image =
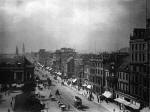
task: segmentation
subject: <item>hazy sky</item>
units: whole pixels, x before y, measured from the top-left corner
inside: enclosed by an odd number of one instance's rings
[[[23,41],[25,45],[26,51],[37,51],[41,48],[44,48],[48,50],[52,50],[57,49],[63,47],[71,47],[77,49],[77,51],[90,51],[95,51],[114,50],[128,46],[130,33],[132,32],[134,27],[144,27],[145,23],[145,0],[0,0],[0,52],[14,52],[17,44],[21,53]]]

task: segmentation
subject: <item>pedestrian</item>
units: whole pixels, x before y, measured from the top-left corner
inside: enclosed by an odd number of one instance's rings
[[[70,110],[70,105],[67,106],[68,110]]]
[[[113,112],[115,112],[115,109],[113,109]]]
[[[97,93],[97,100],[99,104],[99,97]]]
[[[10,103],[12,108],[12,101]]]
[[[8,107],[8,112],[10,112],[10,109]]]
[[[99,101],[101,104],[101,95],[97,96],[99,97]]]

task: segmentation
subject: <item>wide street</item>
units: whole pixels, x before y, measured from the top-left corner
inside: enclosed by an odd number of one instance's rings
[[[44,74],[45,77],[45,75],[50,76],[51,80],[52,78],[52,84],[54,84],[50,87],[52,91],[53,96],[54,95],[56,90],[58,89],[60,91],[61,97],[62,98],[58,98],[60,101],[67,105],[70,105],[71,110],[77,112],[85,111],[88,112],[111,112],[109,111],[105,108],[103,107],[99,104],[89,101],[83,96],[77,93],[78,92],[74,90],[67,86],[63,86],[59,83],[57,82],[59,81],[54,80],[50,73],[44,70],[39,73],[43,73],[38,75],[40,75]],[[82,100],[83,105],[83,109],[81,110],[80,108],[80,110],[75,108],[73,105],[73,100],[74,96],[79,96]],[[39,77],[42,78],[44,77]]]

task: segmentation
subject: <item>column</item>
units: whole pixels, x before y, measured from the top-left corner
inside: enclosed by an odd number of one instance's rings
[[[14,72],[14,82],[16,79],[16,72]]]
[[[22,72],[22,82],[24,82],[24,72]]]

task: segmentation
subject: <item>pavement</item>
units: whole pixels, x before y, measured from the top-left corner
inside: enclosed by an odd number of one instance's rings
[[[103,101],[100,103],[98,103],[97,98],[97,97],[94,93],[93,95],[94,99],[93,102],[95,102],[97,104],[99,104],[104,107],[107,108],[108,111],[111,112],[130,112],[129,110],[125,110],[125,111],[124,110],[120,110],[119,106],[115,104],[110,102],[108,103],[105,102],[107,101]],[[78,89],[70,85],[65,85],[70,88],[79,94],[85,97],[86,98],[87,98],[87,94],[85,93],[88,93],[84,90],[76,90]],[[66,83],[65,82],[65,84],[66,84]]]
[[[88,101],[86,96],[83,91],[79,91],[75,88],[71,86],[67,85],[66,86],[62,86],[59,82],[62,82],[60,81],[54,80],[49,73],[45,71],[42,71],[44,75],[45,74],[49,74],[48,76],[50,76],[53,81],[53,84],[54,82],[56,86],[55,86],[51,88],[53,92],[57,90],[55,89],[59,89],[60,90],[62,94],[61,97],[62,95],[62,99],[66,104],[70,104],[72,109],[76,112],[79,112],[83,110],[78,110],[74,108],[73,103],[73,97],[76,95],[80,96],[80,97],[82,100],[84,105],[88,107],[88,108],[82,111],[90,112],[122,112],[124,111],[119,109],[119,108],[120,107],[113,103],[107,103],[104,101],[100,103],[97,102],[97,98],[95,94],[93,94],[94,98],[94,101]],[[115,108],[115,111],[114,110]]]
[[[0,112],[8,112],[8,108],[10,111],[10,112],[14,112],[13,109],[15,102],[15,96],[22,93],[20,92],[22,91],[10,91],[9,96],[7,93],[6,96],[4,92],[0,93],[1,97],[0,102]],[[12,102],[12,107],[11,104],[11,100]],[[14,98],[14,100],[11,99]]]
[[[54,92],[57,88],[59,90],[61,94],[61,98],[65,103],[70,105],[72,110],[74,111],[72,112],[84,112],[82,111],[91,112],[110,112],[104,107],[102,107],[102,106],[95,103],[87,100],[86,98],[81,95],[80,95],[75,91],[74,91],[66,86],[62,86],[59,82],[58,84],[58,81],[54,81],[56,85],[57,86],[53,87],[54,91],[53,89]],[[82,100],[82,105],[83,103],[82,108],[83,109],[76,109],[74,106],[74,96],[79,96]]]

